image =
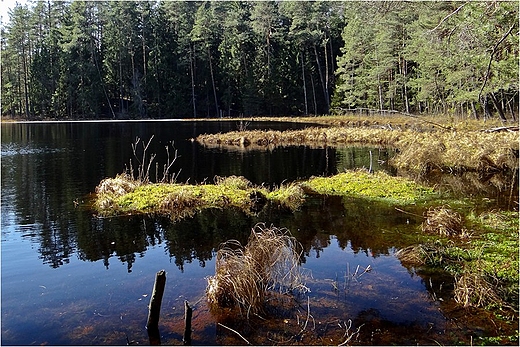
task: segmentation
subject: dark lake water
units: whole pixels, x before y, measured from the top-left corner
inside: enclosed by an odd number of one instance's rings
[[[132,156],[131,144],[137,136],[145,140],[155,135],[150,149],[160,163],[165,161],[164,146],[174,139],[179,156],[174,166],[179,172],[178,181],[200,182],[213,180],[215,176],[242,175],[255,184],[273,185],[317,175],[331,175],[346,169],[369,167],[371,151],[374,169],[392,171],[385,164],[393,153],[375,148],[314,149],[303,147],[280,148],[270,151],[232,151],[204,148],[189,139],[197,135],[237,129],[236,122],[212,122],[152,121],[132,122],[17,123],[1,125],[1,337],[4,345],[104,345],[149,344],[146,328],[147,309],[156,271],[166,269],[167,277],[159,327],[163,344],[182,344],[184,299],[194,306],[193,344],[244,344],[235,333],[217,323],[239,330],[249,341],[259,344],[338,344],[359,327],[358,344],[426,344],[462,342],[468,344],[473,327],[464,322],[456,324],[449,318],[449,278],[403,267],[393,253],[406,244],[401,235],[415,233],[419,222],[384,206],[368,205],[364,201],[321,198],[312,200],[294,213],[266,209],[256,216],[247,216],[235,211],[210,210],[176,223],[142,216],[99,219],[86,207],[89,197],[101,179],[121,173]],[[311,292],[290,301],[256,323],[209,312],[205,299],[206,277],[214,274],[214,254],[219,244],[229,239],[246,241],[252,227],[258,222],[288,228],[305,248],[303,266]],[[301,124],[257,122],[248,127],[279,129],[305,127]],[[293,331],[299,332],[305,320],[307,329],[295,339]],[[370,265],[372,271],[359,275]]]

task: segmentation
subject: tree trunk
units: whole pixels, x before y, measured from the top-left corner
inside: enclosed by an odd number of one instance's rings
[[[28,120],[30,116],[29,106],[28,85],[28,72],[27,63],[25,55],[25,50],[23,50],[22,53],[22,58],[24,82],[24,89],[25,109],[25,115]]]
[[[326,103],[326,113],[328,114],[330,107],[329,97],[327,87],[325,83],[323,78],[323,74],[321,68],[321,64],[320,64],[318,55],[316,45],[313,45],[317,65],[320,79],[322,86]]]
[[[408,95],[407,80],[407,62],[404,58],[403,60],[403,69],[404,81],[403,85],[404,89],[404,95],[405,107],[406,113],[410,113],[410,107]]]
[[[308,110],[307,95],[306,82],[305,75],[304,62],[304,58],[303,49],[301,52],[301,59],[302,73],[303,87],[304,97],[305,111],[305,115],[308,115]]]
[[[208,45],[208,55],[210,71],[212,84],[214,99],[215,105],[216,115],[218,118],[219,113],[219,109],[216,91],[214,75],[212,64],[212,59],[210,47]]]
[[[382,86],[381,84],[379,74],[378,77],[378,88],[379,102],[379,106],[381,112],[383,109],[383,101]]]
[[[118,55],[119,65],[119,91],[120,107],[119,111],[122,115],[124,109],[123,98],[123,91],[122,72],[122,64],[121,53],[120,51]]]
[[[193,117],[197,119],[196,106],[195,90],[194,65],[194,61],[193,57],[194,53],[194,51],[192,55],[192,48],[190,44],[189,51],[190,66],[191,86],[192,99],[193,109]]]
[[[314,115],[317,115],[318,111],[317,110],[317,106],[316,95],[314,81],[312,74],[311,72],[311,79],[310,77],[311,83],[313,97],[314,113]]]
[[[476,108],[475,103],[473,100],[471,103],[471,108],[473,116],[477,121],[479,118]]]
[[[145,25],[144,18],[144,13],[141,13],[142,29],[141,27],[142,39],[142,44],[143,64],[143,87],[146,92],[147,69],[146,50]]]
[[[503,122],[507,122],[507,119],[499,103],[496,98],[495,94],[494,93],[490,93],[491,99],[500,117]]]

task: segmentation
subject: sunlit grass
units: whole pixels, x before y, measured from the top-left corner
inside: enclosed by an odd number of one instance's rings
[[[318,194],[328,195],[347,196],[362,197],[368,199],[383,200],[391,203],[404,204],[410,204],[437,196],[432,188],[422,186],[408,179],[400,177],[394,177],[382,172],[371,173],[361,170],[349,171],[330,177],[314,177],[302,183],[303,187]]]
[[[391,160],[391,164],[400,169],[423,172],[428,172],[434,170],[445,172],[453,172],[476,171],[482,172],[510,170],[518,167],[518,132],[494,132],[490,133],[477,130],[475,123],[458,123],[447,129],[442,128],[430,129],[417,129],[410,126],[405,128],[379,125],[377,121],[367,122],[366,125],[352,126],[347,122],[345,126],[317,127],[312,127],[300,130],[292,130],[280,131],[269,130],[235,131],[226,133],[201,135],[196,138],[198,142],[208,147],[232,146],[238,148],[257,148],[271,149],[277,146],[297,146],[304,145],[316,147],[330,146],[365,145],[396,148],[399,152],[397,156]]]
[[[209,277],[206,293],[209,302],[216,307],[232,307],[237,306],[248,318],[250,313],[257,313],[261,311],[266,303],[267,294],[273,291],[285,292],[298,291],[307,291],[303,281],[303,277],[300,271],[299,264],[302,250],[302,246],[291,235],[288,230],[258,224],[252,230],[247,244],[243,247],[237,240],[230,240],[220,246],[216,254],[215,275]]]
[[[430,237],[431,241],[405,248],[397,252],[398,258],[404,263],[431,266],[441,268],[454,276],[454,298],[461,306],[471,306],[489,308],[509,308],[518,313],[518,307],[519,257],[518,212],[494,211],[488,211],[477,215],[471,212],[465,214],[465,223],[463,227],[457,223],[457,229],[469,229],[472,233],[463,239],[448,238],[453,233],[445,233],[446,238]]]
[[[100,216],[112,216],[117,215],[138,214],[164,215],[176,220],[191,215],[203,209],[214,208],[235,208],[248,213],[261,210],[267,202],[292,210],[297,210],[305,200],[305,195],[300,185],[296,184],[283,185],[276,189],[270,190],[261,186],[255,186],[243,177],[232,176],[223,178],[217,177],[214,184],[205,184],[195,185],[175,183],[144,183],[137,181],[126,175],[119,175],[114,178],[108,178],[102,181],[96,189],[96,195],[93,206]]]
[[[261,186],[255,186],[245,178],[234,176],[216,179],[214,184],[202,184],[196,185],[172,183],[150,183],[144,184],[134,180],[127,176],[120,175],[115,178],[103,180],[98,187],[94,207],[101,216],[136,214],[166,215],[175,220],[192,215],[198,211],[209,208],[234,208],[250,213],[260,211],[267,202],[291,210],[296,210],[305,202],[306,194],[331,195],[357,197],[370,200],[380,200],[392,204],[408,204],[433,198],[437,196],[433,189],[422,186],[406,178],[394,177],[382,172],[372,173],[361,170],[344,172],[330,177],[314,177],[305,181],[286,184],[271,190]]]

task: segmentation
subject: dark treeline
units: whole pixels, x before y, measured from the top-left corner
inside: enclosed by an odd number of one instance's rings
[[[363,108],[417,113],[465,115],[475,117],[499,116],[503,119],[514,119],[518,113],[518,6],[516,2],[347,2],[325,1],[79,1],[36,1],[16,6],[10,13],[9,22],[2,27],[1,56],[2,115],[11,117],[33,119],[48,117],[60,119],[133,117],[142,118],[325,114]]]

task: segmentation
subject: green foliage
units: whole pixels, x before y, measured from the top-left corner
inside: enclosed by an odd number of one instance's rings
[[[286,14],[277,1],[258,2],[160,1],[128,1],[120,2],[75,0],[70,2],[54,1],[17,5],[10,14],[10,22],[2,30],[2,77],[3,113],[18,117],[90,118],[103,117],[204,117],[302,113],[304,102],[313,102],[314,113],[327,113],[332,84],[333,64],[340,47],[341,12],[338,4],[321,1],[314,3],[291,3],[300,6],[311,19],[312,38],[305,40],[305,81],[297,79],[302,70],[296,54],[301,51],[300,42],[293,42],[290,29],[307,23],[307,19],[298,14]],[[300,90],[303,82],[325,92],[308,93],[305,101]]]
[[[337,76],[339,80],[333,100],[334,107],[351,108],[394,109],[407,112],[446,113],[472,117],[489,116],[495,111],[505,121],[507,113],[514,121],[518,113],[518,104],[505,104],[507,99],[518,96],[518,8],[512,2],[496,2],[492,3],[424,2],[405,3],[395,2],[352,2],[347,5],[345,26],[342,34],[344,45],[338,58]]]
[[[2,114],[17,117],[91,118],[104,117],[196,117],[271,115],[328,114],[330,109],[341,110],[353,108],[391,109],[407,112],[456,114],[477,117],[497,114],[504,120],[517,117],[518,108],[518,8],[514,2],[423,2],[247,1],[218,2],[214,1],[75,1],[39,1],[14,7],[9,16],[9,22],[2,28]]]

